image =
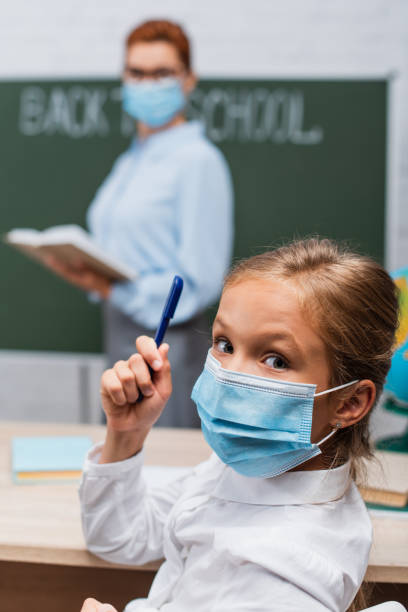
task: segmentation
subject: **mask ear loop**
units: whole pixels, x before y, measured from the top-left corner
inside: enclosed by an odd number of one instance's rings
[[[331,432],[318,442],[315,444],[318,446],[322,445],[322,444],[330,438],[342,427],[342,423],[338,422],[335,427]]]
[[[333,388],[317,393],[314,394],[314,397],[316,397],[329,393],[345,388],[354,384],[360,381],[357,379],[350,382]]]
[[[356,379],[356,380],[350,382],[330,389],[314,394],[314,397],[316,397],[330,393],[347,387],[360,381]],[[342,427],[342,423],[338,422],[335,427],[330,433],[321,440],[320,441],[316,443],[318,447],[319,446],[329,439],[331,437]]]

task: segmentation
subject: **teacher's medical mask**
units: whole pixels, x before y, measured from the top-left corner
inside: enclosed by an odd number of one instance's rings
[[[287,471],[321,453],[319,446],[335,433],[335,429],[327,436],[317,443],[311,443],[311,432],[314,397],[332,392],[358,382],[358,380],[315,394],[316,385],[277,380],[233,371],[222,368],[220,364],[209,351],[204,368],[193,389],[192,398],[197,406],[205,439],[221,460],[240,474],[251,477],[265,478],[274,477]]]
[[[153,128],[160,127],[168,123],[185,106],[186,100],[180,81],[176,78],[171,77],[157,81],[143,81],[138,83],[124,82],[122,86],[122,102],[124,110],[135,119],[140,121]]]

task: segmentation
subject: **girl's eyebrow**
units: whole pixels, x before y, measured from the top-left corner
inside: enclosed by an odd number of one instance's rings
[[[218,324],[225,327],[227,327],[229,326],[225,324],[221,317],[217,315],[213,322],[213,326],[214,325]]]
[[[257,339],[259,341],[261,340],[266,342],[271,341],[282,341],[288,344],[291,348],[295,349],[298,353],[303,353],[300,347],[293,334],[289,332],[285,332],[261,331]]]
[[[293,334],[289,332],[283,331],[264,330],[255,335],[256,341],[262,340],[267,342],[272,340],[277,341],[281,340],[286,342],[292,346],[297,352],[303,353],[300,347]],[[219,325],[228,329],[229,326],[223,321],[221,317],[217,316],[213,322],[213,326]]]

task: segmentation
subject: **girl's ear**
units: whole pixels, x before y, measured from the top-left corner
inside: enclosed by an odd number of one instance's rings
[[[344,428],[353,425],[361,420],[370,410],[375,402],[376,394],[376,387],[372,380],[362,380],[357,383],[352,392],[352,395],[341,401],[334,413],[333,421],[331,424],[333,428],[339,427]]]

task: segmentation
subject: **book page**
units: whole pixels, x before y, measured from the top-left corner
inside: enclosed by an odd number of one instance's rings
[[[15,229],[8,233],[5,238],[6,242],[15,246],[26,254],[41,261],[44,255],[51,255],[68,266],[77,267],[82,264],[87,266],[104,276],[113,281],[126,281],[135,279],[137,275],[136,271],[126,264],[106,254],[84,229],[76,225],[64,225],[49,228],[41,232],[30,229]]]
[[[12,244],[17,243],[24,243],[28,245],[37,246],[41,239],[41,233],[36,230],[30,229],[23,229],[17,228],[12,230],[6,234],[5,241]]]
[[[367,483],[363,483],[363,487],[379,490],[387,491],[404,494],[408,493],[408,454],[395,452],[376,451],[374,460],[366,461],[367,471]]]

